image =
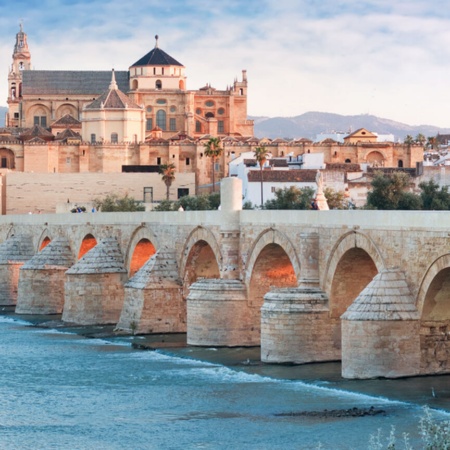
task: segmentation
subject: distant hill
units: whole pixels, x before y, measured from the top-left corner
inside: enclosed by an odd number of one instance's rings
[[[5,115],[8,109],[7,107],[1,107],[0,105],[0,127],[4,127],[5,125]]]
[[[403,139],[408,134],[414,137],[421,133],[427,137],[439,134],[450,134],[450,128],[441,128],[429,125],[412,126],[387,119],[380,118],[372,115],[358,115],[346,116],[337,114],[318,112],[308,112],[301,115],[293,117],[248,117],[255,121],[255,135],[260,138],[266,137],[271,138],[307,138],[315,140],[317,134],[324,133],[340,132],[349,133],[360,128],[365,128],[370,131],[380,134],[393,134],[396,139]]]

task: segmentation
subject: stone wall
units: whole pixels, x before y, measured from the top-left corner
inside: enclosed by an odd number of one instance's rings
[[[166,199],[166,187],[158,173],[124,173],[119,175],[112,173],[27,173],[13,172],[3,177],[6,193],[6,214],[47,213],[55,213],[57,204],[69,202],[81,206],[89,203],[95,198],[101,198],[109,194],[114,193],[121,196],[127,194],[139,201],[144,200],[144,187],[153,187],[153,201]],[[191,173],[178,174],[170,189],[170,198],[173,200],[177,199],[177,189],[181,187],[189,189],[191,195],[195,194],[195,176]]]

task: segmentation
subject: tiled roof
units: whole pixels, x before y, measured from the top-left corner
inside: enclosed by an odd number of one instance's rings
[[[184,66],[165,52],[159,48],[157,46],[130,67],[153,65],[151,66]]]
[[[32,70],[26,70],[22,72],[23,80],[23,95],[33,95],[42,96],[50,94],[81,95],[91,95],[94,97],[100,95],[109,86],[111,78],[111,71],[54,71]],[[129,76],[127,71],[115,71],[116,80],[119,89],[125,92],[129,90]]]
[[[315,183],[316,179],[317,170],[302,169],[292,170],[262,170],[263,178],[263,182],[292,182]],[[261,182],[261,170],[252,170],[248,172],[248,182]]]
[[[361,169],[360,165],[356,163],[327,163],[326,165],[326,169],[328,170],[332,170],[350,172],[359,172]]]
[[[25,130],[19,137],[23,140],[28,140],[32,139],[36,137],[46,140],[51,140],[54,138],[53,134],[46,129],[38,125],[36,125],[31,128]]]
[[[286,159],[282,158],[271,158],[267,160],[268,164],[273,167],[288,167],[288,162]],[[248,159],[244,159],[244,165],[249,166],[256,166],[258,161],[254,158],[250,158]]]
[[[81,122],[69,114],[67,114],[62,117],[51,124],[51,127],[81,127]]]
[[[66,140],[69,139],[77,139],[81,140],[81,135],[78,133],[69,128],[66,128],[65,130],[57,134],[55,140],[60,141]]]
[[[142,109],[142,107],[138,105],[130,98],[124,93],[117,89],[110,89],[105,92],[90,104],[86,106],[86,109],[99,109],[103,108],[110,109],[125,109],[129,108],[134,109]]]

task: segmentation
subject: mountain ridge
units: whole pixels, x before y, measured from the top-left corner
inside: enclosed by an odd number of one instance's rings
[[[314,111],[310,111],[297,116],[289,117],[281,117],[253,116],[248,118],[255,121],[255,135],[260,138],[287,138],[291,139],[306,138],[315,140],[317,135],[322,133],[329,134],[335,132],[345,133],[348,134],[360,128],[365,128],[370,131],[380,134],[393,134],[396,140],[403,140],[408,134],[414,137],[420,133],[426,136],[435,136],[438,134],[450,134],[450,127],[444,128],[431,125],[411,125],[368,114],[352,115],[343,115],[332,113]]]

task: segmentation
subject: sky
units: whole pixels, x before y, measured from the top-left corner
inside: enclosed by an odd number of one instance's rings
[[[186,66],[187,88],[195,90],[208,83],[218,89],[224,89],[242,76],[242,70],[246,68],[248,79],[248,114],[252,116],[291,117],[310,111],[328,112],[346,115],[368,114],[412,125],[432,125],[450,128],[450,0],[443,0],[439,7],[427,0],[128,0],[1,0],[0,5],[0,105],[6,105],[8,71],[11,64],[15,38],[21,20],[28,39],[33,69],[45,70],[126,70],[155,46],[155,34],[159,35],[159,47]]]

